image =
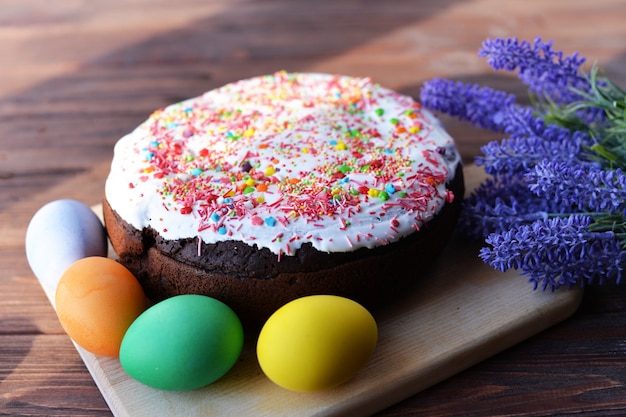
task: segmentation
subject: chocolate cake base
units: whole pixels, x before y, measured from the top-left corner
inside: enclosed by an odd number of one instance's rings
[[[103,213],[108,235],[121,263],[135,275],[151,300],[158,301],[176,295],[193,293],[207,295],[220,300],[232,308],[246,325],[255,326],[262,324],[273,312],[291,300],[304,296],[318,294],[340,295],[354,300],[369,308],[374,308],[400,294],[434,264],[437,257],[443,250],[453,233],[464,193],[463,171],[459,163],[455,177],[448,187],[456,197],[452,203],[446,203],[440,212],[419,231],[392,243],[371,249],[363,248],[350,252],[327,253],[316,250],[309,244],[305,244],[292,256],[278,257],[266,248],[260,249],[242,242],[232,241],[198,245],[198,239],[165,240],[153,229],[137,230],[118,216],[105,199],[103,203]]]

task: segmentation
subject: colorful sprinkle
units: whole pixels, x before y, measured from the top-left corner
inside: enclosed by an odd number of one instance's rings
[[[366,219],[366,226],[375,229],[375,222],[390,218],[399,210],[412,216],[412,221],[401,220],[405,229],[418,228],[431,209],[426,202],[433,199],[449,201],[455,197],[450,193],[443,195],[439,184],[446,182],[448,154],[443,158],[446,143],[438,139],[436,151],[433,145],[424,146],[432,128],[422,126],[421,108],[411,98],[380,88],[368,79],[332,77],[316,79],[314,88],[310,88],[310,78],[282,72],[273,75],[231,84],[206,94],[222,94],[237,101],[218,101],[201,98],[154,112],[145,125],[148,137],[135,151],[144,161],[137,176],[131,179],[132,187],[145,189],[144,181],[158,180],[158,191],[168,207],[199,222],[204,233],[240,236],[240,240],[259,241],[265,238],[246,229],[249,225],[275,227],[285,231],[293,222],[304,222],[317,228],[338,224],[349,246],[370,242],[387,243],[395,239],[386,233],[399,233],[395,217],[383,233],[362,233],[363,217],[371,211],[373,217]],[[305,238],[301,236],[272,250],[284,254],[292,254],[304,240],[330,244],[341,239],[318,235]],[[280,231],[273,240],[280,241],[283,235]]]

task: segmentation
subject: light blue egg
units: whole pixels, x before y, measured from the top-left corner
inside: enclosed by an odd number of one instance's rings
[[[27,260],[34,274],[46,288],[55,291],[58,282],[64,271],[74,262],[87,256],[107,256],[107,242],[105,230],[100,220],[89,206],[74,200],[65,199],[53,201],[45,205],[37,211],[31,220],[26,231],[25,244]]]

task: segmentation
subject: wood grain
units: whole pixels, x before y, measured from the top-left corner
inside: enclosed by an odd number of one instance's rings
[[[391,1],[353,0],[339,1],[269,0],[262,2],[242,0],[179,0],[174,7],[171,2],[148,0],[68,0],[52,4],[45,0],[2,0],[0,10],[0,278],[0,415],[112,415],[67,338],[26,263],[23,251],[24,230],[31,216],[43,203],[56,198],[76,198],[88,204],[98,204],[114,142],[159,107],[236,79],[278,70],[321,71],[370,76],[382,84],[417,96],[422,81],[439,76],[490,85],[520,94],[522,87],[514,78],[492,72],[475,52],[486,37],[513,36],[531,40],[536,36],[554,40],[555,46],[569,53],[576,51],[598,63],[619,83],[626,86],[626,3],[621,0],[538,0],[501,2],[497,0]],[[605,416],[626,414],[626,290],[621,286],[587,288],[581,308],[571,319],[379,414],[383,416],[429,415],[580,415]],[[466,161],[471,161],[484,143],[499,136],[444,118]]]

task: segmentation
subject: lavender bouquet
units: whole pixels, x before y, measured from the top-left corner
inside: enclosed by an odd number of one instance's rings
[[[527,276],[534,288],[551,289],[611,281],[619,283],[626,260],[626,178],[623,170],[626,166],[626,93],[607,77],[601,75],[595,65],[588,71],[583,71],[584,58],[575,53],[569,56],[554,50],[551,43],[537,38],[533,43],[511,38],[485,40],[479,52],[495,70],[515,72],[528,89],[531,105],[520,105],[514,95],[482,86],[443,79],[434,79],[425,83],[421,92],[421,101],[427,107],[459,118],[479,127],[501,132],[505,138],[486,144],[476,162],[490,175],[465,201],[459,225],[464,235],[487,243],[480,251],[480,259],[499,270],[517,269]]]

